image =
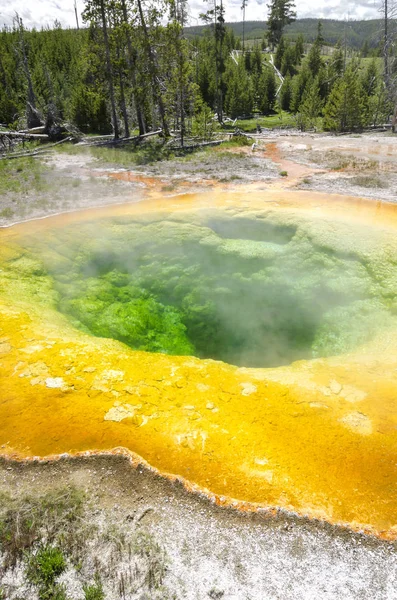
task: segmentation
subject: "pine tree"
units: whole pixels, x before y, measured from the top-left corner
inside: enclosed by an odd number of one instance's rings
[[[231,118],[235,118],[241,116],[247,116],[251,114],[253,110],[254,96],[251,82],[245,67],[245,60],[240,60],[238,65],[232,65],[228,74],[228,85],[225,100],[225,104],[227,111]]]
[[[367,97],[368,96],[372,96],[375,92],[378,82],[378,70],[376,61],[374,58],[368,65],[361,77],[361,81],[363,89]]]
[[[211,139],[219,126],[214,119],[214,114],[206,103],[202,99],[199,94],[195,94],[195,112],[192,123],[192,133],[194,136],[206,141]]]
[[[285,76],[290,75],[291,77],[297,73],[296,64],[296,54],[295,49],[291,46],[287,46],[285,51],[283,57],[280,70],[282,75]]]
[[[103,67],[103,39],[99,28],[92,22],[86,31],[87,35],[84,46],[80,50],[74,61],[74,71],[79,74],[79,78],[73,84],[65,116],[82,131],[88,133],[110,134],[112,132],[111,117],[109,113],[107,100],[108,92],[105,73]]]
[[[142,88],[138,86],[137,63],[137,54],[136,49],[134,50],[132,41],[133,29],[129,16],[126,0],[121,0],[122,19],[127,50],[127,55],[128,73],[132,86],[132,92],[138,125],[140,135],[144,135],[147,130],[146,124],[142,107],[144,104],[144,96]]]
[[[312,76],[314,78],[316,77],[320,69],[322,63],[321,56],[321,45],[317,37],[317,39],[311,47],[307,59],[308,66]]]
[[[317,32],[316,41],[320,48],[321,49],[324,44],[325,41],[323,35],[323,26],[321,21],[319,19],[317,26]]]
[[[11,125],[16,122],[18,118],[26,109],[25,95],[24,90],[25,86],[21,76],[21,71],[18,67],[18,55],[15,51],[15,46],[17,43],[17,35],[16,30],[8,30],[4,29],[0,33],[0,121],[2,124]]]
[[[268,26],[268,40],[273,50],[276,45],[278,45],[282,36],[285,26],[296,20],[296,14],[294,0],[272,0],[269,7]]]
[[[354,62],[350,63],[343,76],[335,84],[331,92],[324,110],[324,128],[333,131],[349,131],[359,129],[363,126],[365,119],[362,87],[358,75],[358,64]]]
[[[339,40],[335,47],[334,51],[332,55],[332,59],[331,63],[330,70],[333,73],[334,77],[341,77],[344,71],[345,64],[344,63],[344,53],[341,45]]]
[[[280,91],[280,99],[279,97],[281,109],[285,111],[290,111],[292,98],[292,80],[290,76],[291,75],[287,75],[284,80],[283,84]]]
[[[252,72],[255,73],[259,75],[262,73],[263,67],[263,59],[262,54],[258,45],[256,45],[253,52],[252,53],[252,57],[251,61],[252,65]]]
[[[330,83],[328,75],[328,71],[325,65],[322,63],[319,70],[316,78],[318,82],[319,87],[320,97],[325,101],[326,101],[332,88],[332,86]]]
[[[179,23],[182,28],[187,24],[188,14],[188,4],[187,0],[170,0],[170,16],[172,21]]]
[[[273,69],[268,68],[264,70],[259,80],[258,89],[258,97],[257,101],[258,107],[261,113],[265,114],[269,114],[273,111],[276,99],[276,92],[277,90],[276,81]]]
[[[308,67],[306,62],[304,62],[300,71],[299,74],[294,77],[292,81],[292,92],[291,109],[294,113],[298,112],[306,87],[309,81],[311,81],[312,77],[311,73]]]
[[[215,108],[216,106],[216,85],[215,74],[210,53],[211,48],[208,48],[208,52],[204,52],[200,53],[200,59],[197,54],[196,82],[198,85],[200,90],[200,94],[204,102],[210,107]]]
[[[295,63],[296,65],[300,65],[302,58],[304,55],[304,38],[302,34],[299,34],[296,41],[294,51],[295,49]]]
[[[302,130],[309,128],[316,127],[317,120],[322,110],[324,103],[320,93],[320,86],[318,77],[313,80],[311,85],[307,87],[303,96],[302,102],[299,108],[300,119],[299,119]]]
[[[277,69],[281,69],[282,62],[287,45],[284,36],[281,36],[281,37],[277,46],[276,52],[274,58],[274,63]]]
[[[362,58],[364,58],[368,57],[369,53],[369,47],[368,40],[365,40],[362,46],[360,53]]]
[[[251,73],[251,56],[252,58],[251,52],[248,52],[244,54],[244,62],[245,68],[247,72]]]
[[[215,72],[216,104],[217,113],[219,122],[222,123],[223,119],[223,107],[225,88],[223,80],[223,76],[225,69],[224,42],[226,34],[225,21],[225,12],[223,2],[223,0],[217,1],[219,0],[206,0],[212,3],[213,1],[213,8],[209,9],[207,12],[200,15],[201,19],[209,25],[212,21],[213,28],[215,56]]]
[[[361,74],[361,84],[363,92],[363,103],[364,125],[376,125],[380,120],[387,119],[390,108],[385,92],[385,87],[377,67],[376,59],[373,59],[368,65],[366,69]]]
[[[248,2],[248,0],[242,0],[241,11],[242,9],[243,15],[243,24],[242,43],[242,48],[243,54],[245,51],[245,15],[246,9]]]

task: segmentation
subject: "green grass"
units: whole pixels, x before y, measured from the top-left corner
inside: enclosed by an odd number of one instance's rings
[[[12,217],[14,215],[14,211],[9,207],[3,208],[5,209],[0,210],[0,217],[7,218],[7,219]]]
[[[236,127],[247,133],[256,133],[258,124],[262,128],[273,129],[271,128],[296,127],[296,120],[293,114],[283,111],[273,115],[256,117],[247,119],[238,119],[235,124],[228,123],[223,129],[233,131]]]
[[[227,141],[222,144],[222,148],[230,148],[246,146],[251,146],[253,141],[253,139],[247,136],[243,135],[236,135],[231,138],[231,139]]]
[[[4,195],[8,193],[22,195],[27,194],[33,190],[38,191],[43,191],[47,189],[48,185],[44,176],[48,169],[43,162],[32,157],[17,159],[0,161],[0,195]]]
[[[119,148],[105,147],[98,147],[94,146],[88,147],[78,145],[66,144],[57,148],[57,152],[75,155],[82,154],[88,154],[99,160],[102,165],[116,165],[127,168],[136,165],[145,165],[152,164],[161,160],[166,160],[175,157],[170,148],[166,147],[162,141],[154,141],[150,140],[138,145],[132,143]]]

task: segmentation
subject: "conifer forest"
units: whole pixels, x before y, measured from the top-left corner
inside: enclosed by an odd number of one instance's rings
[[[7,129],[33,128],[45,125],[47,133],[55,130],[61,122],[81,132],[127,138],[160,130],[165,138],[176,134],[182,146],[187,138],[209,140],[216,130],[236,119],[254,118],[261,115],[287,115],[287,121],[301,130],[353,131],[388,123],[395,127],[397,99],[395,31],[395,15],[386,8],[376,35],[364,40],[360,49],[350,47],[343,36],[342,22],[340,39],[334,45],[328,40],[322,22],[317,22],[316,37],[306,40],[303,20],[300,33],[284,35],[287,26],[296,21],[296,7],[291,0],[273,0],[269,8],[267,27],[261,39],[253,39],[245,34],[244,21],[240,36],[225,21],[225,9],[222,0],[203,2],[202,28],[187,28],[188,0],[165,0],[144,2],[140,0],[86,0],[82,24],[77,21],[76,28],[63,29],[58,23],[40,30],[27,30],[17,14],[12,28],[3,28],[0,34],[0,123]]]

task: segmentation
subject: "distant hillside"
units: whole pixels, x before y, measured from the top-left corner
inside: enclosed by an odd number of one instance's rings
[[[327,44],[335,45],[339,40],[344,40],[344,32],[346,26],[346,41],[349,46],[357,48],[361,48],[366,40],[371,48],[379,44],[383,23],[381,19],[372,20],[350,21],[346,22],[337,20],[322,19],[323,31],[323,36]],[[305,37],[306,41],[310,42],[314,40],[317,34],[318,19],[308,18],[306,19],[299,19],[290,25],[285,30],[285,35],[293,40],[301,32]],[[245,26],[245,33],[246,39],[262,39],[267,29],[267,21],[246,21]],[[185,28],[188,36],[202,36],[206,25]],[[242,36],[243,22],[226,23],[238,36]]]

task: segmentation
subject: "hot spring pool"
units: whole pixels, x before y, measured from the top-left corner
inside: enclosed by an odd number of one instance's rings
[[[44,457],[70,453],[124,450],[162,473],[183,478],[188,486],[203,491],[220,503],[249,508],[280,508],[373,532],[384,537],[396,538],[397,424],[397,245],[394,207],[312,194],[310,201],[297,194],[273,195],[220,193],[75,213],[15,226],[1,232],[0,267],[0,386],[0,442],[3,455],[19,458]]]

